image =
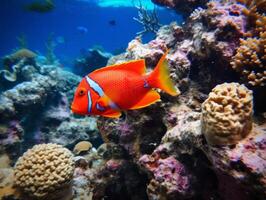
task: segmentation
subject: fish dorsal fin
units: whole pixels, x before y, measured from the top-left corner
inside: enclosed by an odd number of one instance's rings
[[[102,116],[110,118],[119,118],[121,116],[121,112],[119,111],[113,111],[115,112],[105,113],[107,114],[102,114]]]
[[[145,64],[145,60],[143,59],[139,59],[141,60],[135,60],[126,62],[119,64],[117,64],[105,67],[96,70],[93,72],[105,72],[111,70],[122,70],[131,71],[141,75],[144,74],[145,74],[146,70]]]
[[[131,110],[138,109],[149,106],[150,105],[160,100],[160,96],[159,93],[153,90],[150,90],[139,102],[129,109]]]

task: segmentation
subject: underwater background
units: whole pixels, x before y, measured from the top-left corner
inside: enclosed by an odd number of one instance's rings
[[[1,0],[0,5],[0,187],[0,200],[156,200],[266,200],[266,0]],[[103,75],[101,79],[94,75],[96,69]],[[118,82],[123,74],[128,82]],[[121,95],[118,99],[113,93]],[[129,102],[134,103],[128,107]]]
[[[103,48],[104,50],[114,54],[120,53],[126,48],[129,41],[136,36],[136,33],[142,30],[142,25],[135,21],[133,18],[138,16],[138,9],[135,7],[139,5],[139,0],[120,1],[74,0],[56,0],[54,10],[45,13],[28,11],[26,6],[35,1],[29,0],[2,0],[0,10],[1,15],[0,22],[0,27],[2,31],[1,38],[0,56],[3,56],[19,46],[18,38],[25,37],[28,48],[38,52],[44,56],[47,51],[45,44],[50,40],[55,44],[54,52],[64,67],[69,68],[73,65],[75,59],[87,49],[96,46]],[[182,22],[182,16],[177,14],[173,11],[166,9],[157,7],[149,1],[142,1],[142,6],[151,11],[155,8],[161,24],[168,24],[172,21]],[[147,41],[155,35],[149,32],[144,36]]]

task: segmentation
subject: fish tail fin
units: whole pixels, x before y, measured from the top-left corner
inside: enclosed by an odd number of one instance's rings
[[[168,49],[160,59],[156,67],[155,68],[148,77],[148,84],[152,87],[161,89],[167,93],[173,96],[176,96],[180,94],[180,92],[179,90],[175,88],[174,84],[171,79],[170,76],[169,70],[168,63],[165,58],[166,58],[167,55],[169,50]]]

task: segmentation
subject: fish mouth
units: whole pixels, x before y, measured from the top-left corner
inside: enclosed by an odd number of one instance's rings
[[[71,111],[75,114],[84,115],[87,114],[81,111],[76,107],[72,105],[71,106]]]

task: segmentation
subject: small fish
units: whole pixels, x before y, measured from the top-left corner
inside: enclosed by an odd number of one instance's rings
[[[160,100],[160,96],[158,92],[153,89],[155,88],[159,88],[171,95],[176,96],[180,94],[179,90],[175,88],[169,76],[168,65],[167,61],[165,59],[167,51],[161,58],[152,73],[146,74],[145,63],[144,59],[132,61],[120,64],[109,66],[96,70],[84,77],[76,89],[71,107],[72,112],[81,115],[98,115],[111,118],[119,118],[122,110],[132,110],[146,107]]]
[[[65,42],[65,38],[63,36],[60,36],[56,37],[56,42],[59,44],[64,44]]]
[[[26,6],[26,10],[40,13],[44,13],[52,11],[55,7],[55,6],[52,0],[46,0],[44,1],[35,1],[27,5]]]
[[[77,29],[78,32],[82,34],[83,34],[83,35],[88,33],[88,29],[86,27],[82,26],[78,26]]]
[[[109,25],[114,26],[116,25],[116,20],[111,20],[107,23],[109,23]]]

